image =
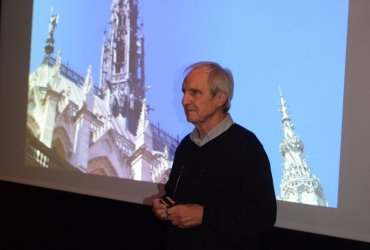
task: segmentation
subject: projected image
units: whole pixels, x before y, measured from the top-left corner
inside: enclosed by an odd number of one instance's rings
[[[94,1],[81,0],[77,1],[34,0],[28,100],[26,166],[50,168],[165,184],[169,175],[176,147],[183,137],[192,130],[192,125],[187,123],[181,106],[183,70],[191,63],[207,60],[219,63],[233,72],[235,81],[235,92],[230,112],[234,121],[253,131],[261,140],[270,158],[276,192],[279,200],[315,205],[337,207],[340,148],[348,1],[271,1],[267,4],[248,1],[185,1],[181,2],[128,0]]]

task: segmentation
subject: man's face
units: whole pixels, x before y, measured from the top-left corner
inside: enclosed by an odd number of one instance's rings
[[[196,126],[206,126],[213,123],[219,113],[219,112],[223,112],[223,107],[218,94],[216,96],[212,96],[210,93],[209,87],[207,82],[208,78],[208,73],[204,68],[193,69],[185,79],[183,83],[183,93],[182,104],[188,121],[192,123]]]

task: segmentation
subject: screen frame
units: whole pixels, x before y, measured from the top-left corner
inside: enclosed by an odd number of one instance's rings
[[[370,215],[365,211],[370,211],[370,199],[363,199],[360,195],[370,189],[368,180],[370,179],[370,160],[367,156],[370,148],[370,142],[368,130],[370,126],[370,116],[356,111],[364,111],[364,107],[370,107],[369,89],[370,73],[370,50],[367,46],[370,42],[370,12],[370,2],[365,0],[351,0],[349,8],[349,15],[345,85],[344,108],[342,136],[340,181],[338,205],[337,209],[312,206],[278,201],[278,216],[276,226],[297,230],[363,241],[370,242]],[[163,193],[163,185],[115,178],[89,175],[37,168],[23,168],[24,163],[27,99],[32,13],[33,1],[13,0],[3,0],[1,4],[1,72],[0,97],[0,113],[4,122],[0,122],[0,150],[1,156],[0,179],[7,181],[49,188],[59,190],[149,205],[152,197],[157,197]],[[106,185],[114,187],[107,192]],[[95,186],[98,181],[100,189]]]

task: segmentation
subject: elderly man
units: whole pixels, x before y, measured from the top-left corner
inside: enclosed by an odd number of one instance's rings
[[[262,145],[256,136],[250,131],[234,122],[228,112],[230,108],[234,86],[232,73],[218,64],[211,62],[201,62],[190,65],[187,69],[182,88],[183,94],[182,103],[187,120],[195,126],[194,130],[182,140],[176,151],[174,161],[169,179],[165,186],[166,195],[160,199],[153,199],[153,211],[157,217],[168,222],[168,249],[259,249],[260,233],[273,227],[276,219],[276,202],[269,160]]]

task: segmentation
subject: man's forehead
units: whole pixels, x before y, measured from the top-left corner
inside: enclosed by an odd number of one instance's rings
[[[188,79],[183,82],[183,88],[186,89],[200,89],[207,88],[208,86],[207,79]]]
[[[185,78],[183,83],[194,85],[192,84],[207,84],[208,78],[208,72],[203,69],[199,68],[192,70]]]

